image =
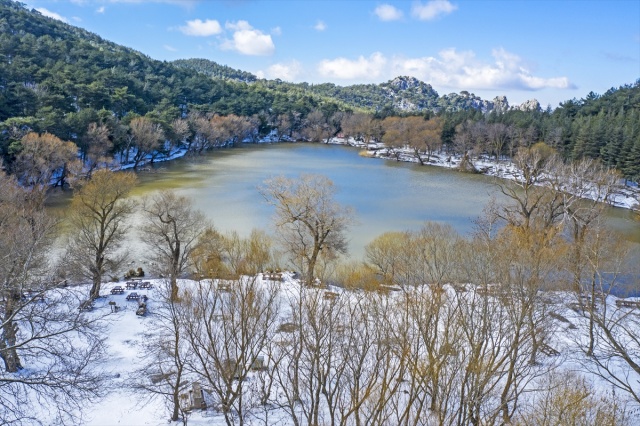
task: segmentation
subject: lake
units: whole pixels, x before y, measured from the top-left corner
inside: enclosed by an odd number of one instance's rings
[[[336,184],[338,202],[355,208],[357,223],[350,230],[350,255],[357,260],[363,257],[364,246],[381,233],[389,231],[417,230],[426,220],[450,224],[463,235],[472,231],[475,219],[481,215],[483,209],[492,195],[497,197],[494,178],[482,175],[466,174],[444,168],[362,157],[358,149],[344,146],[301,143],[279,143],[274,144],[249,145],[228,149],[215,150],[197,158],[184,158],[156,165],[151,171],[139,173],[140,182],[133,192],[133,196],[140,197],[162,189],[171,188],[193,200],[195,207],[203,211],[220,231],[235,230],[242,236],[248,236],[252,228],[262,228],[272,233],[271,220],[274,211],[262,198],[257,189],[265,179],[277,175],[296,176],[302,173],[314,173],[326,175]],[[608,213],[611,228],[621,231],[632,241],[640,244],[640,225],[632,222],[630,213],[625,209],[611,208]],[[58,209],[64,209],[66,203],[63,196],[54,201]]]
[[[273,231],[270,224],[274,209],[266,203],[257,189],[267,178],[279,175],[294,177],[304,173],[326,174],[337,186],[336,198],[340,203],[355,208],[357,223],[350,230],[350,253],[357,258],[361,257],[365,245],[378,235],[386,231],[416,230],[427,220],[448,223],[463,234],[473,229],[473,219],[479,215],[494,189],[491,177],[462,174],[455,171],[359,156],[359,149],[343,146],[315,144],[286,143],[252,146],[214,151],[201,158],[179,160],[161,165],[152,172],[140,174],[140,183],[133,195],[141,196],[162,188],[171,188],[193,200],[196,207],[206,213],[220,230],[235,230],[245,236],[255,227]]]

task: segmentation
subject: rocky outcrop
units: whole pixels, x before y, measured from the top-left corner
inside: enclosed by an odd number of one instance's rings
[[[403,111],[418,111],[432,109],[436,106],[437,100],[439,96],[432,86],[419,80],[414,77],[406,76],[399,76],[386,83],[380,84],[381,88],[386,91],[387,97],[392,101],[393,107]]]
[[[517,106],[512,107],[514,110],[527,111],[541,111],[541,106],[539,102],[535,99],[531,99]]]
[[[503,113],[508,111],[509,109],[509,104],[507,99],[506,96],[498,96],[493,99],[493,111],[499,113]]]

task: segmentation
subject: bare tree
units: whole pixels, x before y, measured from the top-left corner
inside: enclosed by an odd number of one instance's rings
[[[568,424],[579,426],[601,425],[606,426],[625,426],[631,424],[631,420],[625,413],[625,404],[611,396],[603,395],[599,392],[582,377],[574,373],[547,375],[535,384],[537,391],[531,396],[529,404],[515,418],[513,424],[517,426],[553,426],[563,424]]]
[[[254,228],[248,238],[241,238],[237,232],[233,231],[224,235],[221,244],[227,266],[232,275],[237,278],[240,275],[255,275],[263,271],[269,266],[271,266],[274,260],[274,255],[270,237],[263,231]]]
[[[496,181],[499,190],[509,199],[509,203],[503,205],[497,213],[507,224],[525,229],[550,229],[557,224],[563,215],[563,194],[548,185],[551,180],[552,172],[559,160],[551,149],[543,144],[538,144],[530,148],[520,148],[514,159],[514,163],[517,169],[508,181],[501,179]]]
[[[487,125],[487,140],[490,151],[494,155],[499,163],[504,149],[508,142],[510,133],[509,129],[505,124],[501,123],[492,123]]]
[[[411,236],[409,233],[393,232],[386,232],[376,238],[365,247],[365,254],[367,263],[378,273],[382,276],[384,284],[400,284],[399,278],[400,274],[404,269],[404,261],[407,259],[405,250],[408,249]]]
[[[303,126],[301,132],[303,137],[312,142],[322,142],[330,136],[332,128],[327,121],[327,119],[322,111],[317,108],[309,113],[303,123]]]
[[[399,161],[402,155],[402,150],[407,146],[411,129],[408,121],[400,117],[386,117],[382,122],[383,134],[382,139],[388,151]]]
[[[152,122],[149,118],[143,117],[135,117],[130,124],[130,133],[136,148],[136,152],[134,158],[134,168],[138,167],[145,157],[160,149],[165,136],[161,126],[159,124]]]
[[[47,133],[40,135],[36,133],[28,133],[21,140],[21,149],[16,158],[14,166],[15,173],[24,185],[38,187],[47,187],[52,184],[63,185],[69,169],[73,169],[71,163],[77,162],[77,146],[71,142],[64,142],[54,135]]]
[[[597,240],[597,235],[602,232],[602,224],[605,209],[620,188],[620,179],[617,172],[604,166],[597,161],[590,159],[583,159],[567,164],[557,163],[552,172],[553,178],[549,184],[555,191],[561,194],[563,198],[564,226],[568,232],[569,248],[567,255],[567,264],[569,273],[573,276],[571,288],[576,294],[578,303],[583,305],[589,312],[593,312],[597,306],[598,293],[602,290],[598,288],[597,276],[589,260],[589,241]],[[587,354],[592,354],[595,341],[593,317],[589,323],[589,340]]]
[[[614,387],[633,399],[636,403],[640,403],[640,392],[637,385],[640,380],[640,339],[637,331],[640,324],[638,317],[627,307],[621,304],[615,304],[606,296],[615,293],[622,293],[633,286],[637,286],[637,275],[630,274],[627,263],[629,246],[619,236],[598,230],[589,235],[583,245],[583,256],[588,266],[588,284],[596,291],[585,294],[587,302],[583,304],[582,316],[587,323],[582,325],[576,335],[577,346],[584,356],[579,360],[587,371],[603,379]],[[624,277],[632,282],[625,283]],[[595,309],[591,308],[591,304],[596,304]],[[596,301],[591,301],[592,293]]]
[[[187,119],[192,129],[192,136],[189,140],[188,147],[188,151],[202,152],[208,149],[212,146],[214,137],[214,128],[212,122],[207,117],[202,114],[190,113]]]
[[[123,262],[125,256],[119,252],[128,230],[127,220],[133,211],[134,202],[126,198],[136,182],[136,176],[132,173],[113,172],[107,169],[101,169],[92,174],[92,178],[82,184],[73,196],[68,220],[71,228],[68,246],[64,261],[71,274],[75,274],[80,278],[90,278],[93,284],[88,297],[95,300],[99,295],[103,275],[108,272],[115,272]]]
[[[353,215],[351,209],[343,207],[334,200],[335,188],[332,181],[326,177],[319,175],[304,174],[295,179],[282,176],[267,180],[260,191],[267,201],[276,208],[275,223],[279,237],[292,263],[301,267],[306,284],[312,284],[315,277],[316,265],[321,255],[328,259],[347,252],[346,230],[353,221]]]
[[[162,191],[143,201],[144,222],[141,228],[142,239],[148,246],[150,250],[150,259],[156,262],[161,272],[168,274],[171,287],[171,298],[177,301],[178,293],[177,279],[184,272],[188,265],[199,238],[207,228],[207,223],[203,214],[193,208],[190,200],[171,191]]]
[[[248,117],[240,117],[233,114],[224,117],[223,125],[229,137],[229,143],[233,145],[251,138],[251,136],[257,133],[257,126],[256,121]]]
[[[85,161],[88,168],[87,172],[89,176],[100,164],[108,163],[111,159],[108,154],[113,147],[113,144],[109,138],[110,132],[107,126],[94,123],[90,123],[85,133],[82,137],[83,144],[86,148],[85,157]]]
[[[77,308],[82,297],[78,291],[59,288],[50,275],[52,269],[47,256],[53,241],[56,222],[49,217],[44,209],[42,193],[25,191],[12,179],[0,172],[0,321],[1,325],[0,354],[3,364],[0,374],[0,424],[81,423],[82,410],[90,403],[96,401],[101,393],[101,373],[96,367],[103,353],[102,341],[96,332],[99,317],[88,317]],[[56,408],[45,414],[33,408],[41,405]]]
[[[190,132],[188,120],[183,118],[179,118],[172,121],[171,126],[171,136],[170,141],[171,145],[170,150],[174,147],[178,147],[185,143],[189,136]]]
[[[186,417],[185,408],[181,404],[180,395],[186,391],[187,385],[188,366],[190,353],[187,336],[183,329],[188,314],[185,310],[188,306],[172,299],[172,292],[170,282],[164,281],[156,292],[160,297],[155,302],[154,317],[150,338],[143,343],[144,349],[144,360],[143,367],[133,375],[134,389],[143,390],[153,398],[158,397],[164,400],[170,413],[170,421],[176,421],[181,417]]]
[[[251,408],[262,402],[263,398],[251,389],[251,385],[247,378],[260,362],[259,357],[275,332],[279,310],[278,293],[274,288],[262,288],[255,278],[244,278],[233,282],[220,282],[216,285],[208,281],[199,282],[196,288],[184,297],[184,303],[188,304],[190,315],[183,325],[193,357],[190,368],[209,388],[215,401],[215,408],[223,413],[227,424],[245,424]]]

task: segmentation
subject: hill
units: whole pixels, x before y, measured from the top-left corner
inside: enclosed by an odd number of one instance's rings
[[[626,179],[640,181],[640,82],[612,89],[601,95],[590,93],[583,99],[568,100],[554,110],[543,111],[535,99],[513,108],[502,95],[488,101],[466,91],[441,95],[429,84],[407,76],[401,76],[385,83],[342,86],[331,84],[288,83],[278,80],[259,79],[255,75],[204,59],[188,59],[171,62],[157,61],[135,50],[115,44],[87,31],[47,17],[12,0],[0,0],[0,155],[9,166],[22,150],[21,139],[28,132],[49,133],[79,146],[85,157],[89,129],[92,124],[106,126],[109,131],[106,153],[114,157],[128,151],[131,144],[130,121],[143,115],[160,127],[178,143],[191,143],[196,136],[195,116],[232,115],[251,119],[253,135],[264,136],[275,130],[286,137],[320,140],[317,135],[336,135],[342,123],[339,112],[372,113],[377,120],[392,115],[439,115],[445,118],[441,138],[446,150],[456,150],[456,138],[460,141],[461,130],[468,129],[475,152],[486,152],[491,139],[485,124],[503,123],[507,128],[499,155],[512,155],[518,147],[543,142],[557,150],[567,159],[598,158],[621,171]],[[177,133],[171,123],[192,116],[187,133]],[[476,133],[468,124],[480,122]]]
[[[139,52],[107,41],[87,31],[44,16],[34,10],[29,11],[22,4],[8,0],[0,0],[0,57],[5,58],[0,63],[0,122],[10,120],[30,127],[37,131],[48,131],[66,139],[76,133],[73,121],[68,115],[87,115],[92,111],[108,110],[118,117],[131,113],[143,115],[159,106],[176,108],[183,113],[194,110],[249,116],[276,108],[280,110],[297,109],[305,113],[321,104],[331,104],[329,100],[298,90],[274,91],[262,85],[246,84],[254,81],[248,73],[237,71],[234,78],[227,78],[232,69],[211,62],[194,60],[172,63],[154,60]]]
[[[232,68],[225,65],[221,65],[208,59],[196,58],[184,59],[177,60],[170,62],[175,66],[181,68],[191,69],[214,78],[226,79],[231,80],[249,83],[257,80],[256,76],[248,72]]]

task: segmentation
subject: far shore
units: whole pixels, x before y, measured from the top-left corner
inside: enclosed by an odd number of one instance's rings
[[[334,137],[322,142],[315,142],[287,140],[271,137],[261,140],[256,144],[273,143],[320,143],[349,146],[362,149],[366,156],[391,161],[410,162],[416,164],[420,163],[412,151],[406,150],[397,157],[388,155],[388,151],[383,143],[366,143],[352,139]],[[517,174],[517,170],[509,160],[499,160],[483,155],[484,156],[470,158],[478,173],[504,179],[513,179]],[[611,202],[612,206],[627,209],[639,209],[640,203],[640,188],[637,183],[627,183]],[[454,169],[458,169],[461,159],[459,155],[440,152],[432,153],[427,162],[426,155],[422,155],[424,165]],[[156,156],[152,161],[144,162],[137,170],[146,170],[150,164],[169,161],[184,157],[189,153],[186,149],[181,148],[165,156],[160,157]],[[115,170],[133,170],[133,163],[111,166]],[[247,142],[246,146],[252,144]]]

